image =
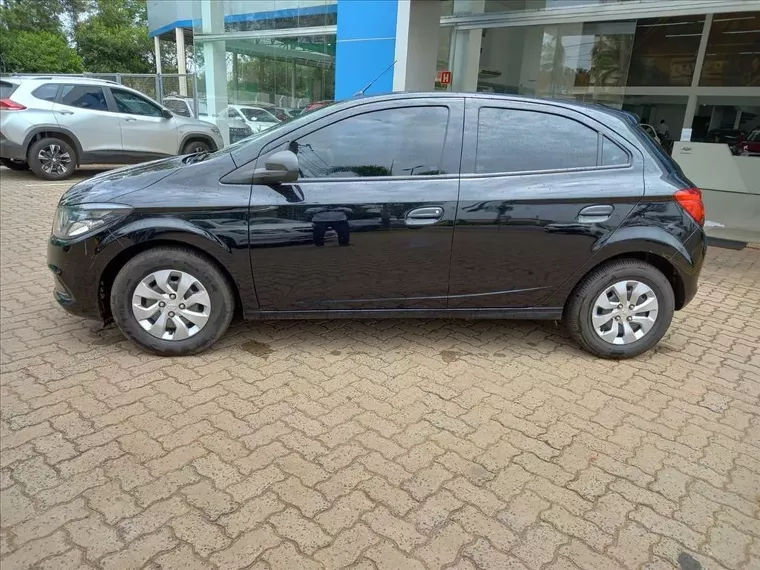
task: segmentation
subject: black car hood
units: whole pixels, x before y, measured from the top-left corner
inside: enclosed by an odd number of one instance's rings
[[[91,203],[110,202],[121,196],[146,188],[166,178],[185,166],[182,161],[186,157],[177,156],[132,166],[123,167],[100,174],[79,183],[70,188],[61,198],[61,205],[69,205],[85,203]]]

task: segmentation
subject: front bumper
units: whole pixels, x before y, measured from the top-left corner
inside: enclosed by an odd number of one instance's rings
[[[47,263],[54,276],[54,286],[53,295],[58,304],[68,312],[77,316],[103,321],[103,317],[106,313],[100,293],[100,277],[93,268],[92,259],[92,252],[96,251],[98,235],[73,243],[64,242],[53,237],[49,238],[47,252]]]

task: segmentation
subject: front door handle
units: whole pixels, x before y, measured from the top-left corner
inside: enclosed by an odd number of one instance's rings
[[[593,205],[583,208],[579,213],[577,219],[579,223],[602,223],[608,220],[613,212],[614,209],[612,205]]]
[[[439,207],[424,207],[412,210],[406,214],[405,222],[407,226],[417,226],[432,225],[439,221],[442,217],[444,212],[443,208]]]
[[[75,113],[71,111],[56,111],[60,114],[65,115],[72,115]]]
[[[131,118],[131,117],[129,118],[124,118],[125,122],[135,122],[138,120],[135,118]]]

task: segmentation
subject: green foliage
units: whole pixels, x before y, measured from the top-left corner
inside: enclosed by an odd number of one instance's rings
[[[63,34],[46,31],[35,32],[23,30],[3,34],[0,38],[0,56],[5,71],[21,73],[78,73],[82,71],[82,61],[76,52],[67,42]]]
[[[145,0],[0,0],[0,71],[27,73],[72,73],[85,71],[99,73],[150,73],[154,71],[153,41],[148,37],[147,20],[147,6]]]
[[[150,73],[154,71],[152,41],[148,36],[146,2],[136,0],[96,0],[96,12],[78,26],[75,37],[77,46],[87,72],[129,73]]]

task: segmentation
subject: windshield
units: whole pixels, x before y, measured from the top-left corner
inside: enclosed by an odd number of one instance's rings
[[[753,142],[760,141],[760,129],[756,129],[750,133],[747,140]]]
[[[248,120],[257,120],[275,122],[279,122],[278,119],[268,112],[262,109],[258,109],[249,107],[240,107],[239,109]]]

